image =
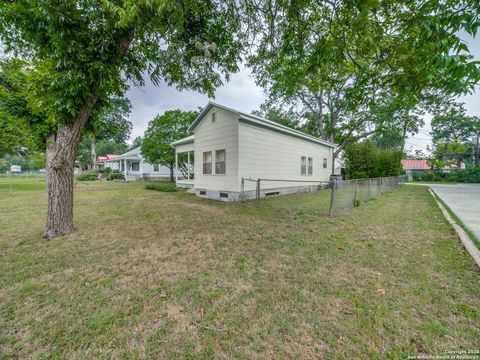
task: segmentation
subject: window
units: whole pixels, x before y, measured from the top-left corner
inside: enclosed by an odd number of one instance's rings
[[[154,172],[158,172],[159,170],[159,165],[157,164],[153,164],[153,170]]]
[[[204,152],[203,155],[203,174],[212,174],[212,152],[210,151],[208,152]]]
[[[215,123],[216,121],[216,112],[212,112],[211,119],[212,123]]]
[[[217,150],[215,153],[215,173],[218,174],[225,174],[226,172],[226,153],[224,149],[222,150]]]
[[[327,168],[327,163],[328,165],[327,159],[328,158],[323,158],[323,168]]]
[[[306,164],[307,158],[303,156],[301,158],[301,175],[306,175]]]
[[[309,157],[308,160],[308,175],[312,175],[313,173],[313,158]]]
[[[139,162],[135,162],[131,164],[132,168],[132,171],[139,171]]]

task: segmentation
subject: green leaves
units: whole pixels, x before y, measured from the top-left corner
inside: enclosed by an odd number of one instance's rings
[[[212,0],[179,2],[158,0],[125,1],[121,2],[111,0],[53,1],[20,0],[13,2],[3,2],[0,6],[0,37],[8,52],[15,52],[26,58],[32,59],[32,88],[31,95],[33,104],[57,123],[72,121],[82,108],[94,105],[95,111],[107,104],[111,95],[121,95],[127,88],[127,80],[141,85],[146,72],[156,84],[162,81],[182,89],[192,89],[213,95],[215,88],[223,84],[223,76],[238,70],[237,63],[241,46],[236,34],[240,23],[233,4],[225,3],[220,4]],[[197,41],[217,44],[217,49],[212,54],[211,63],[206,66],[199,66],[191,62],[192,57],[199,54],[194,45]]]
[[[29,86],[31,79],[31,71],[27,63],[14,58],[0,61],[0,156],[11,153],[26,153],[44,149],[45,145],[45,139],[51,132],[53,128],[46,115],[38,109],[37,104],[30,101],[30,90]]]
[[[192,111],[170,110],[161,115],[157,115],[149,124],[142,142],[141,149],[142,155],[151,163],[157,163],[171,167],[175,164],[175,150],[170,144],[175,141],[185,137],[189,134],[188,129],[198,115],[198,111]]]

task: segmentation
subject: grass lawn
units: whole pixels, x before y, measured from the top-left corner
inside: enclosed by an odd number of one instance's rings
[[[41,238],[45,216],[46,197],[42,190],[8,192],[4,187],[0,192],[0,358],[195,358],[259,358],[397,359],[414,353],[441,354],[446,350],[479,350],[480,328],[480,272],[462,247],[425,187],[405,187],[331,219],[316,211],[316,200],[330,193],[315,193],[265,199],[259,203],[223,203],[204,200],[184,192],[169,193],[145,190],[142,183],[129,184],[86,182],[76,184],[75,205],[76,233],[50,242]]]

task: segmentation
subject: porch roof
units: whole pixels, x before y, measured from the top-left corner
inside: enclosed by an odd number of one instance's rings
[[[141,152],[140,151],[140,147],[137,147],[119,156],[112,160],[110,160],[111,162],[127,160],[136,160],[140,161],[142,158]]]
[[[171,143],[171,146],[175,147],[179,145],[182,145],[192,143],[194,142],[194,135],[191,135],[186,137]]]

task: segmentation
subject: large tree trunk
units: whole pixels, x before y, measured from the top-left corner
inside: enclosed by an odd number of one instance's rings
[[[73,231],[73,187],[74,179],[73,174],[75,157],[83,129],[90,116],[94,100],[91,106],[81,109],[77,117],[73,122],[60,125],[54,137],[49,141],[46,154],[47,160],[47,188],[48,202],[47,221],[44,236],[49,239],[69,233]]]
[[[173,182],[174,180],[174,166],[172,166],[174,165],[170,166],[170,181]]]

